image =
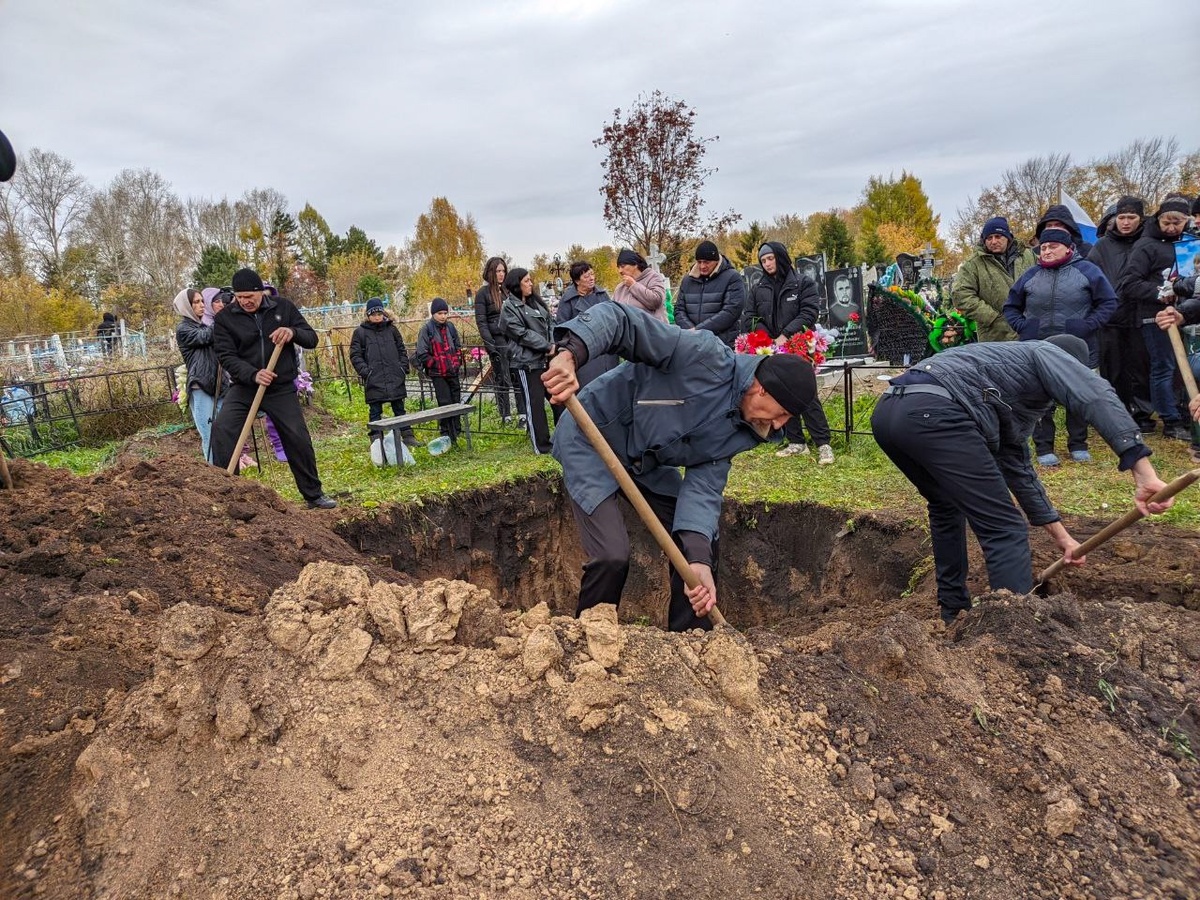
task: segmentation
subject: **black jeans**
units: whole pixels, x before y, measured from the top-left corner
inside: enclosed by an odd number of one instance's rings
[[[804,409],[799,417],[794,416],[785,424],[784,433],[790,443],[804,443],[804,428],[806,427],[813,442],[816,446],[829,444],[831,436],[830,427],[820,398],[815,396]]]
[[[881,397],[871,420],[876,442],[927,501],[939,604],[950,609],[969,609],[971,599],[966,586],[968,559],[965,525],[969,523],[983,550],[990,587],[1025,594],[1032,590],[1032,561],[1026,520],[1013,501],[1007,484],[978,426],[957,401],[924,393]]]
[[[391,406],[392,416],[403,416],[405,412],[404,398],[394,400],[375,402],[368,402],[368,421],[372,422],[383,418],[383,408],[386,402]],[[402,440],[416,440],[411,426],[406,426],[401,429]]]
[[[1143,430],[1150,431],[1154,430],[1153,407],[1150,399],[1149,376],[1150,360],[1140,329],[1136,327],[1120,327],[1104,326],[1099,332],[1100,364],[1100,373],[1114,388],[1118,396]]]
[[[289,383],[269,386],[264,394],[260,409],[270,417],[278,433],[299,492],[306,501],[316,500],[323,494],[312,443],[294,387]],[[234,454],[242,450],[235,446],[258,388],[235,383],[223,396],[223,403],[213,422],[210,445],[214,464],[224,469]]]
[[[431,374],[430,378],[437,402],[439,406],[461,403],[461,389],[459,376],[456,374],[443,376]],[[450,437],[452,442],[456,443],[461,429],[461,424],[459,415],[439,420],[440,433]]]
[[[602,603],[619,604],[629,570],[630,548],[629,536],[618,500],[620,491],[603,500],[590,516],[572,500],[572,507],[586,560],[584,564],[576,616],[586,609]],[[708,617],[700,618],[696,616],[687,597],[682,578],[669,563],[671,592],[667,627],[672,631],[683,631],[695,628],[710,630],[713,625]],[[669,532],[673,524],[677,498],[659,494],[642,488],[643,495],[659,520]],[[712,569],[715,583],[718,563],[719,541],[712,543]]]
[[[1054,404],[1036,425],[1033,432],[1033,438],[1037,454],[1040,456],[1054,452],[1056,426],[1054,416],[1058,404]],[[1088,424],[1085,418],[1081,415],[1067,411],[1066,418],[1069,451],[1087,451]]]

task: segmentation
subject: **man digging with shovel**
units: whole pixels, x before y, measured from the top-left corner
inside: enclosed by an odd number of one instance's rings
[[[226,468],[234,454],[242,449],[239,434],[251,410],[260,407],[271,417],[279,434],[295,483],[309,508],[333,509],[338,503],[324,494],[318,474],[315,454],[293,383],[298,371],[296,355],[291,346],[281,353],[276,349],[291,344],[311,350],[317,346],[318,336],[294,304],[285,299],[269,296],[258,273],[245,267],[234,274],[232,282],[234,301],[214,318],[214,343],[219,361],[234,380],[212,425],[211,442],[214,464]]]
[[[568,406],[554,433],[552,453],[561,465],[586,558],[576,614],[599,603],[618,603],[629,572],[630,540],[617,499],[619,486],[653,532],[660,522],[671,535],[656,536],[668,551],[682,549],[682,557],[673,555],[668,628],[673,631],[713,627],[708,615],[715,612],[719,522],[723,495],[733,456],[771,440],[780,441],[782,426],[817,395],[813,366],[798,356],[737,354],[709,331],[685,331],[659,321],[640,310],[616,304],[600,304],[555,328],[556,353],[542,379],[552,402]],[[576,370],[593,356],[614,353],[628,361],[579,390]],[[685,588],[681,571],[690,564],[693,586]],[[649,510],[638,505],[643,494]],[[594,441],[587,434],[598,425]]]
[[[1081,545],[1068,533],[1032,466],[1028,443],[1035,425],[1055,401],[1084,418],[1120,458],[1119,469],[1130,472],[1135,483],[1134,503],[1141,515],[1161,513],[1173,504],[1173,498],[1157,502],[1150,499],[1167,486],[1158,478],[1138,428],[1111,386],[1088,368],[1088,344],[1073,335],[1057,335],[1045,341],[970,344],[940,352],[893,379],[872,414],[872,428],[877,443],[927,501],[941,619],[948,624],[972,605],[966,584],[968,568],[966,526],[969,522],[983,551],[991,589],[1026,594],[1033,589],[1032,560],[1027,522],[1044,527],[1062,552],[1064,565],[1083,565],[1085,557],[1075,552]]]

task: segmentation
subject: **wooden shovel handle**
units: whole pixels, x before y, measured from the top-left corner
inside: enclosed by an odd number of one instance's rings
[[[1085,555],[1145,516],[1135,507],[1082,543],[1075,552],[1075,556]],[[1195,482],[1200,479],[1200,467],[1178,477],[1150,498],[1151,502],[1161,502],[1173,497]],[[1061,557],[1044,570],[1038,578],[1038,584],[1045,582],[1064,568],[1065,564]]]
[[[687,586],[692,589],[700,584],[700,580],[683,554],[644,497],[638,487],[575,395],[566,400],[566,407],[618,483],[625,495]],[[728,624],[715,605],[708,614],[716,625]]]
[[[268,386],[260,384],[253,400],[246,419],[231,456],[227,469],[228,474],[234,474],[240,459],[242,449],[249,436],[266,390]],[[276,344],[265,370],[273,373],[281,353],[287,342]]]
[[[1186,388],[1189,400],[1195,399],[1200,391],[1190,365],[1180,332],[1177,326],[1173,325],[1167,331],[1172,345],[1179,370]]]

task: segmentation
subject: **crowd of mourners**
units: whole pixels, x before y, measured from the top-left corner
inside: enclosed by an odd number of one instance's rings
[[[1110,384],[1146,435],[1160,431],[1169,440],[1191,441],[1192,456],[1200,458],[1187,398],[1176,389],[1178,367],[1168,330],[1172,326],[1197,323],[1196,276],[1177,277],[1176,243],[1196,237],[1187,227],[1200,213],[1200,201],[1170,193],[1149,216],[1142,199],[1127,195],[1108,208],[1098,226],[1096,244],[1086,242],[1071,212],[1063,205],[1051,205],[1039,219],[1030,247],[1015,238],[1003,216],[987,220],[978,246],[957,272],[952,297],[957,308],[977,323],[979,341],[1040,340],[1059,334],[1072,334],[1087,341],[1090,365]],[[1038,464],[1057,467],[1061,461],[1056,451],[1054,415],[1052,409],[1039,423],[1033,435]],[[1090,462],[1087,425],[1077,413],[1066,415],[1067,449],[1073,461]],[[1200,372],[1200,355],[1192,354],[1189,367]]]
[[[1061,465],[1055,446],[1055,408],[1064,406],[1069,458],[1089,463],[1089,427],[1099,433],[1134,479],[1136,507],[1144,514],[1163,512],[1174,501],[1153,499],[1162,488],[1143,437],[1161,427],[1164,439],[1190,441],[1200,420],[1200,398],[1180,397],[1171,329],[1200,322],[1196,276],[1178,277],[1176,243],[1185,239],[1200,202],[1172,193],[1147,217],[1143,200],[1125,196],[1106,212],[1092,246],[1065,205],[1051,205],[1026,243],[1017,239],[1002,215],[986,221],[977,248],[955,275],[953,304],[977,324],[978,341],[938,352],[893,378],[871,417],[876,442],[927,501],[942,619],[949,623],[968,606],[965,529],[969,524],[983,547],[991,587],[1025,592],[1033,587],[1027,522],[1046,528],[1070,566],[1085,562],[1033,469],[1029,442],[1041,467]],[[473,303],[501,420],[525,430],[535,454],[552,453],[562,465],[586,558],[578,608],[619,600],[628,569],[629,544],[617,498],[622,492],[564,404],[575,395],[697,574],[693,584],[673,574],[670,628],[708,627],[707,615],[716,603],[717,521],[732,456],[770,441],[783,445],[777,456],[809,453],[806,429],[822,465],[835,461],[811,361],[793,353],[736,354],[736,336],[756,329],[780,346],[817,325],[820,289],[810,275],[797,272],[785,245],[768,241],[757,249],[762,276],[750,285],[712,241],[701,241],[673,299],[663,276],[633,249],[617,254],[618,285],[610,296],[586,260],[569,265],[570,285],[553,309],[536,289],[530,272],[495,256],[487,261]],[[182,290],[174,300],[181,317],[176,336],[187,367],[187,398],[206,458],[216,465],[248,464],[238,438],[256,396],[309,508],[337,506],[324,492],[295,386],[302,373],[296,349],[313,349],[318,337],[299,310],[249,269],[241,269],[227,289]],[[414,367],[431,382],[439,407],[460,403],[463,342],[444,298],[433,299],[411,355],[382,298],[372,298],[351,340],[350,359],[364,386],[369,421],[404,415],[408,376]],[[457,442],[459,419],[451,415],[438,421],[445,441]],[[402,429],[403,444],[421,446],[409,427]],[[1200,352],[1189,366],[1200,375]]]

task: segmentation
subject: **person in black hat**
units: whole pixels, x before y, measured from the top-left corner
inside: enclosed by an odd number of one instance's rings
[[[384,404],[389,402],[393,416],[405,415],[404,401],[407,395],[406,377],[410,368],[404,339],[387,313],[384,301],[378,297],[371,297],[366,304],[366,318],[354,331],[350,346],[351,363],[363,382],[365,399],[368,405],[369,422],[382,418]],[[401,441],[411,447],[419,447],[423,444],[414,435],[411,426],[401,429]]]
[[[1102,376],[1112,385],[1143,431],[1152,432],[1155,427],[1149,387],[1149,358],[1143,338],[1135,300],[1123,295],[1119,287],[1132,251],[1143,232],[1145,205],[1139,197],[1123,196],[1101,219],[1102,233],[1086,259],[1099,267],[1117,291],[1118,308],[1099,334],[1099,369]]]
[[[1174,291],[1167,279],[1176,269],[1175,244],[1182,239],[1190,214],[1192,199],[1179,194],[1169,194],[1152,217],[1145,222],[1143,234],[1131,251],[1118,287],[1122,300],[1136,304],[1135,313],[1150,360],[1149,385],[1152,405],[1162,422],[1164,436],[1170,439],[1189,441],[1191,434],[1187,419],[1175,392],[1176,361],[1169,337],[1155,323],[1155,317],[1167,304],[1174,303]]]
[[[970,256],[963,262],[954,278],[952,300],[956,308],[976,323],[978,341],[1005,341],[1015,339],[1016,335],[1005,320],[1003,310],[1009,291],[1016,279],[1037,263],[1034,253],[1015,239],[1006,217],[996,216],[987,220],[982,229],[979,243]]]
[[[668,625],[673,631],[712,627],[706,617],[717,598],[718,527],[723,493],[734,455],[780,439],[783,426],[817,396],[814,369],[798,355],[739,355],[708,331],[679,329],[619,304],[605,302],[554,328],[555,345],[559,348],[542,379],[553,403],[562,404],[575,394],[695,570],[702,584],[690,590],[673,570]],[[618,484],[569,412],[563,413],[553,439],[553,454],[560,463],[586,557],[576,613],[600,603],[619,603],[629,568],[630,544],[619,502]],[[576,370],[594,355],[615,353],[628,361],[579,390]]]
[[[1033,428],[1056,401],[1087,419],[1118,457],[1120,471],[1130,471],[1135,483],[1135,505],[1144,514],[1164,512],[1174,502],[1150,503],[1148,499],[1165,486],[1150,463],[1150,449],[1110,385],[1088,368],[1089,349],[1081,338],[1061,334],[1044,341],[974,343],[944,350],[893,379],[871,415],[875,441],[927,501],[941,619],[948,624],[972,605],[967,587],[968,557],[965,528],[969,524],[983,551],[991,589],[1026,594],[1034,587],[1028,523],[1044,527],[1070,565],[1082,565],[1086,557],[1072,557],[1079,544],[1067,531],[1032,467],[1028,444]]]
[[[461,403],[460,371],[462,364],[462,343],[456,326],[449,319],[449,305],[445,299],[437,297],[430,304],[430,318],[421,329],[416,343],[415,358],[417,366],[430,378],[439,407]],[[439,428],[441,434],[450,438],[455,445],[461,429],[460,417],[440,419]]]
[[[809,277],[799,275],[794,270],[786,247],[777,241],[761,244],[758,253],[763,276],[750,291],[743,316],[742,326],[746,332],[762,329],[780,346],[795,335],[813,328],[819,316],[819,294],[817,286]],[[804,435],[804,427],[818,449],[818,464],[827,465],[834,462],[830,428],[819,398],[815,394],[810,406],[796,419],[788,423],[785,433],[788,445],[776,453],[782,457],[810,453]]]
[[[744,309],[746,296],[744,279],[728,259],[722,256],[715,242],[704,240],[697,246],[692,267],[682,279],[675,300],[675,324],[680,328],[710,331],[731,348],[738,333],[738,325]]]
[[[319,337],[293,303],[285,298],[268,296],[258,272],[244,267],[232,276],[233,302],[213,319],[214,344],[219,361],[233,380],[212,426],[211,443],[214,465],[224,468],[237,450],[235,446],[259,386],[266,386],[260,409],[270,417],[279,435],[296,485],[309,508],[332,509],[338,504],[324,493],[318,473],[315,455],[294,384],[299,371],[296,351],[288,347],[280,354],[274,372],[266,370],[275,345],[290,344],[306,349],[315,349]]]

